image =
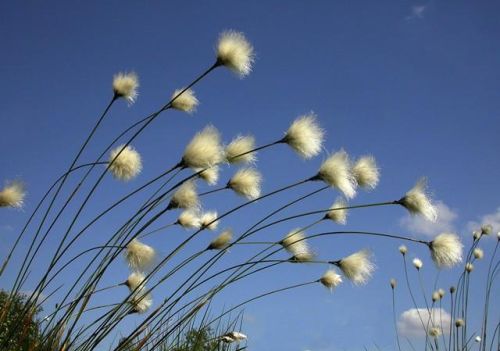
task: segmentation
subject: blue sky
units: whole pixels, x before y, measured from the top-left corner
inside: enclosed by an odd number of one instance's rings
[[[105,146],[110,138],[163,104],[174,90],[187,84],[213,62],[215,41],[221,30],[234,29],[244,32],[256,48],[257,56],[253,73],[242,81],[224,69],[217,70],[194,89],[201,103],[194,117],[169,111],[133,143],[144,159],[144,171],[136,181],[122,185],[109,176],[76,227],[81,227],[105,206],[177,162],[184,147],[195,132],[212,122],[222,133],[226,142],[239,133],[253,133],[259,145],[280,138],[294,117],[314,110],[327,134],[324,154],[305,163],[283,145],[260,153],[257,166],[265,176],[264,193],[314,174],[326,154],[344,147],[354,158],[367,153],[375,155],[382,172],[381,184],[373,192],[360,192],[352,204],[398,199],[422,176],[427,176],[441,212],[440,222],[434,226],[409,218],[400,207],[352,211],[347,228],[407,234],[427,239],[444,230],[454,230],[469,240],[471,229],[486,220],[493,224],[495,233],[500,230],[500,205],[497,192],[500,167],[498,160],[500,121],[500,88],[499,3],[495,1],[363,1],[169,2],[165,1],[47,2],[26,1],[0,3],[0,48],[1,96],[0,181],[19,177],[27,183],[29,194],[24,211],[0,211],[0,254],[3,258],[23,224],[49,184],[63,172],[110,97],[112,74],[131,69],[139,74],[141,84],[138,102],[129,108],[122,100],[115,105],[81,161],[88,161]],[[363,247],[370,247],[376,253],[378,269],[369,285],[359,288],[346,283],[332,294],[315,285],[266,299],[245,307],[245,328],[252,351],[277,349],[324,351],[373,347],[374,343],[387,350],[394,349],[394,340],[388,279],[403,277],[397,242],[355,238],[330,238],[312,243],[321,258],[337,258]],[[235,286],[223,294],[214,307],[228,307],[256,294],[321,276],[326,266],[290,266],[272,270]],[[257,219],[287,200],[315,189],[310,184],[287,195],[257,204],[242,215],[229,217],[222,225],[243,231]],[[87,244],[96,244],[138,205],[133,201],[91,230]],[[163,255],[186,234],[178,228],[147,240]],[[231,193],[208,197],[203,206],[223,212],[244,201]],[[329,206],[338,195],[329,190],[287,213],[293,214]],[[430,291],[436,273],[425,249],[412,246],[409,257],[423,257]],[[306,220],[283,224],[260,234],[260,238],[280,239],[289,229],[310,223]],[[128,274],[124,262],[117,262],[107,283]],[[398,298],[399,313],[413,307],[404,289]],[[459,273],[455,270],[439,275],[446,288]],[[0,279],[0,287],[8,287],[14,274],[12,270]],[[235,260],[247,254],[239,247],[229,254]],[[133,316],[124,323],[125,331],[141,319]],[[484,275],[485,262],[477,264],[478,278]],[[167,286],[154,295],[158,301],[169,291]],[[336,229],[325,223],[311,232]],[[214,236],[211,232],[199,239],[202,246]],[[495,242],[488,239],[483,245],[488,254]],[[225,169],[221,181],[227,179],[235,169]],[[12,264],[21,259],[22,248]],[[110,302],[112,294],[102,298]]]

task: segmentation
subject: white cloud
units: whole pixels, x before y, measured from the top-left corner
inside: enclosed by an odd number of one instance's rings
[[[411,216],[408,214],[400,220],[400,225],[412,233],[418,235],[422,234],[431,237],[433,237],[443,232],[450,231],[454,231],[454,223],[458,216],[456,212],[451,209],[445,204],[442,202],[437,202],[435,206],[436,206],[438,217],[436,222],[431,222],[420,216]]]
[[[468,230],[472,231],[478,229],[482,226],[480,225],[488,224],[492,225],[493,229],[493,233],[496,233],[500,231],[500,207],[498,207],[495,212],[481,216],[479,220],[477,221],[472,221],[468,222],[467,226]]]
[[[426,11],[428,7],[427,5],[413,5],[411,9],[411,14],[405,18],[407,19],[405,20],[421,19],[423,18]]]
[[[425,337],[427,328],[438,327],[442,327],[444,334],[448,332],[451,321],[451,315],[443,309],[435,308],[429,310],[425,308],[419,308],[417,309],[413,308],[405,311],[401,314],[397,323],[398,331],[402,336],[413,337]]]

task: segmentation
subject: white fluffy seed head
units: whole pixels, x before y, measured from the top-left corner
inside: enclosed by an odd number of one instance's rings
[[[480,336],[476,336],[474,340],[476,341],[474,342],[480,343],[482,339],[481,338]]]
[[[187,229],[197,229],[201,227],[201,221],[197,212],[191,209],[181,212],[177,220],[178,224]]]
[[[484,251],[480,248],[478,247],[473,250],[473,254],[476,259],[482,259],[484,256]]]
[[[482,235],[480,231],[473,231],[473,240],[475,241],[480,239],[481,235]]]
[[[121,145],[111,150],[109,160],[110,163],[108,167],[109,170],[115,178],[124,181],[128,181],[134,178],[141,172],[142,168],[142,162],[140,154],[131,146],[129,145],[124,148],[125,145]]]
[[[481,226],[481,233],[484,235],[488,235],[492,233],[493,229],[492,225],[490,224],[486,224]]]
[[[318,177],[330,186],[336,188],[343,193],[346,198],[350,199],[354,197],[356,193],[356,181],[351,171],[351,166],[348,155],[344,150],[340,150],[329,157],[322,163],[318,172]]]
[[[211,230],[216,230],[218,226],[219,222],[217,219],[218,215],[216,211],[210,211],[202,214],[201,219],[201,226],[204,228]]]
[[[138,239],[134,239],[126,246],[125,256],[129,266],[134,270],[139,271],[144,271],[148,269],[153,263],[155,259],[156,253],[152,247],[140,242]]]
[[[370,251],[365,249],[357,252],[346,257],[340,260],[338,264],[344,275],[356,285],[361,285],[366,284],[372,275],[375,269],[375,264],[372,262],[371,257],[372,255]]]
[[[202,172],[197,176],[207,182],[208,185],[216,185],[219,178],[219,174],[220,168],[216,165],[206,169],[196,168],[193,170],[196,172]]]
[[[332,269],[328,269],[323,275],[320,279],[320,283],[331,291],[336,288],[336,287],[342,283],[342,279],[340,275],[334,270]]]
[[[251,72],[253,63],[255,59],[255,54],[252,46],[245,37],[243,33],[231,30],[223,32],[220,34],[216,50],[218,63],[228,68],[238,75],[242,78],[246,76]]]
[[[141,290],[144,287],[145,283],[145,276],[143,273],[139,272],[132,272],[128,277],[125,283],[125,284],[129,289],[132,292],[139,288],[139,286]]]
[[[137,74],[134,72],[125,73],[121,72],[113,76],[113,90],[116,97],[124,98],[128,101],[129,105],[133,104],[136,100],[138,93],[139,82]]]
[[[407,247],[405,245],[401,245],[400,247],[399,245],[399,252],[403,255],[405,255],[408,251]]]
[[[196,189],[196,183],[192,180],[188,180],[183,183],[173,195],[170,202],[168,206],[170,208],[195,209],[199,208],[199,200],[198,195]]]
[[[240,332],[234,331],[233,331],[226,334],[224,335],[231,338],[236,341],[246,340],[247,338],[248,337],[244,334]]]
[[[231,229],[226,229],[220,234],[209,244],[208,249],[211,250],[222,250],[226,248],[230,243],[232,239],[233,235],[233,233]]]
[[[397,285],[397,283],[396,279],[392,278],[391,280],[390,278],[390,283],[391,289],[395,289]]]
[[[352,168],[352,173],[358,185],[364,188],[373,189],[376,187],[379,181],[380,175],[379,169],[373,156],[363,156],[358,159],[355,163]]]
[[[191,114],[195,112],[199,102],[195,95],[194,91],[191,89],[187,89],[186,91],[182,92],[185,89],[178,89],[173,92],[171,99],[176,99],[171,103],[172,108]]]
[[[432,301],[435,302],[439,300],[441,299],[439,298],[441,298],[439,293],[438,291],[434,291],[432,295]]]
[[[261,189],[262,175],[256,169],[250,168],[243,168],[238,170],[229,181],[227,186],[239,195],[243,196],[250,200],[253,200],[259,197],[261,193]]]
[[[197,133],[186,147],[182,160],[183,165],[194,169],[198,168],[199,169],[209,168],[219,163],[223,160],[223,149],[220,142],[220,135],[217,129],[210,125]]]
[[[448,233],[442,233],[437,236],[430,244],[431,256],[435,263],[439,268],[450,268],[461,262],[462,256],[463,245],[456,234]]]
[[[234,139],[226,146],[225,151],[225,157],[228,163],[254,163],[256,160],[256,152],[248,152],[255,149],[255,140],[253,136],[249,135],[247,136],[238,136]]]
[[[4,187],[0,192],[0,207],[22,208],[24,203],[24,199],[26,195],[25,186],[21,181],[16,180],[6,183]]]
[[[465,271],[469,273],[470,273],[474,270],[474,266],[471,262],[467,262],[465,266]]]
[[[437,338],[442,335],[442,332],[440,328],[438,327],[433,327],[431,328],[430,328],[428,333],[430,337]]]
[[[420,270],[423,266],[423,261],[418,258],[414,258],[412,262],[414,266],[417,270]]]
[[[458,328],[463,327],[465,325],[465,321],[464,320],[460,318],[461,319],[457,319],[455,322],[455,326]]]
[[[304,231],[301,230],[301,228],[296,228],[289,232],[285,237],[280,243],[285,249],[288,252],[292,255],[292,259],[299,261],[307,261],[311,260],[314,256],[305,238],[306,237]]]
[[[445,296],[445,290],[441,288],[437,290],[438,293],[441,299],[442,298]]]
[[[427,193],[427,181],[425,178],[421,178],[410,191],[408,191],[404,197],[398,201],[403,206],[413,215],[421,215],[429,221],[434,222],[437,220],[437,212],[436,208],[431,201],[430,197]]]
[[[347,213],[348,215],[347,209],[344,209],[347,205],[346,201],[343,198],[339,197],[330,208],[330,211],[326,213],[326,218],[335,222],[336,223],[344,225],[347,223]]]
[[[141,314],[147,312],[151,307],[153,303],[153,301],[150,293],[144,288],[142,288],[137,291],[131,298],[130,303],[132,306],[132,313],[137,313]]]
[[[319,125],[315,114],[312,112],[306,115],[299,116],[291,125],[285,134],[283,141],[289,145],[293,149],[304,159],[308,159],[313,157],[320,153],[324,139],[324,132]]]

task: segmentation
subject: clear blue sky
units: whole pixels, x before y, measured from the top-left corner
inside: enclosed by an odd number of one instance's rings
[[[211,123],[220,129],[226,142],[239,133],[254,133],[259,145],[279,138],[296,116],[314,110],[328,135],[324,154],[306,163],[285,147],[271,149],[260,154],[258,166],[265,176],[264,193],[313,174],[327,153],[344,147],[354,157],[369,153],[375,156],[383,172],[380,186],[371,193],[361,192],[353,203],[392,200],[401,196],[421,176],[426,175],[444,216],[436,228],[408,219],[400,207],[351,212],[348,228],[408,234],[426,239],[444,229],[454,230],[468,239],[473,222],[481,223],[485,217],[493,222],[495,233],[500,230],[500,202],[498,198],[500,110],[500,26],[498,1],[260,1],[210,1],[93,1],[1,2],[0,7],[0,126],[0,181],[20,177],[27,183],[29,194],[24,211],[0,211],[0,254],[3,258],[21,227],[48,185],[65,169],[111,95],[112,74],[128,69],[138,72],[141,84],[139,99],[132,107],[117,103],[82,160],[90,160],[114,135],[163,104],[175,89],[185,85],[213,62],[215,39],[224,28],[243,31],[256,48],[257,58],[253,73],[242,81],[221,68],[194,89],[202,105],[193,117],[169,111],[133,143],[145,159],[142,177],[126,185],[108,178],[78,227],[118,197],[177,162],[184,146],[196,131]],[[351,238],[320,240],[313,244],[321,258],[337,258],[363,247],[371,247],[376,254],[378,269],[369,285],[359,288],[346,283],[331,295],[320,286],[314,286],[270,298],[246,307],[245,328],[251,350],[327,351],[373,347],[374,343],[388,350],[395,348],[388,281],[392,277],[403,278],[397,242]],[[217,303],[218,309],[265,291],[318,277],[327,267],[292,265],[276,269],[229,289]],[[284,201],[284,197],[257,204],[242,217],[233,216],[222,224],[241,230]],[[224,212],[243,201],[229,193],[207,198],[204,207]],[[186,233],[179,228],[148,240],[163,254]],[[95,226],[88,238],[90,245],[118,226],[119,214]],[[288,213],[328,207],[337,195],[331,190]],[[259,235],[276,240],[305,221],[282,225]],[[428,268],[428,282],[436,275],[426,251],[413,246],[409,257],[420,256]],[[403,289],[398,300],[399,313],[413,306]],[[118,261],[109,280],[127,275],[125,264]],[[457,271],[440,275],[445,287],[457,276]],[[14,273],[0,280],[0,287],[9,287]],[[141,319],[132,316],[124,325],[125,330]],[[312,232],[337,228],[323,223]],[[290,198],[314,188],[310,186],[289,194]],[[157,301],[169,292],[167,288],[154,294]],[[122,211],[132,211],[138,204],[130,201]],[[243,249],[233,249],[230,256],[244,255]],[[487,253],[494,244],[491,239],[483,244]],[[227,169],[221,179],[225,181],[235,169]],[[214,235],[206,232],[203,245]]]

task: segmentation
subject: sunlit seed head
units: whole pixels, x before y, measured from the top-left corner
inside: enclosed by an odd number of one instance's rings
[[[197,212],[193,210],[186,210],[182,212],[181,213],[177,219],[177,223],[183,227],[187,229],[197,229],[201,227],[201,221]]]
[[[219,133],[215,127],[209,125],[201,131],[197,133],[186,147],[182,160],[183,166],[189,167],[195,169],[202,169],[209,168],[223,161],[224,156]]]
[[[437,290],[438,293],[441,299],[445,296],[445,290],[441,288]]]
[[[399,252],[403,255],[405,255],[408,251],[407,247],[405,245],[401,245],[400,247],[399,245]]]
[[[199,172],[200,172],[198,176],[200,178],[207,182],[208,185],[216,185],[218,181],[219,177],[219,173],[220,169],[219,166],[216,165],[206,169],[195,168],[194,171],[198,173]]]
[[[190,114],[195,112],[199,102],[195,95],[194,91],[192,89],[188,89],[183,92],[184,89],[178,89],[174,91],[174,92],[171,98],[174,99],[171,104],[172,108],[185,112]]]
[[[306,159],[312,158],[320,153],[324,139],[324,132],[319,125],[315,114],[312,112],[306,115],[300,116],[292,123],[287,131],[283,140],[286,143],[303,158]]]
[[[148,269],[153,263],[156,255],[155,251],[152,247],[140,242],[138,239],[133,239],[127,246],[125,252],[125,256],[127,261],[129,265],[133,270],[140,271],[144,271]]]
[[[420,270],[423,266],[423,261],[418,258],[414,258],[412,262],[414,266],[417,270]]]
[[[199,207],[199,202],[198,195],[196,191],[196,183],[192,180],[188,180],[183,183],[177,190],[172,197],[168,207],[171,208],[196,209]]]
[[[481,233],[484,235],[488,235],[492,233],[493,229],[492,225],[490,224],[486,224],[481,226]]]
[[[234,139],[226,146],[225,151],[225,157],[228,163],[236,164],[237,163],[254,163],[256,160],[256,152],[249,152],[255,149],[255,140],[253,136],[247,135],[249,136],[238,136]]]
[[[208,247],[208,250],[222,250],[227,248],[231,241],[233,236],[233,233],[231,229],[226,229],[221,233],[212,241]]]
[[[330,211],[328,211],[325,217],[330,220],[334,221],[335,223],[345,225],[347,222],[347,217],[348,211],[344,208],[347,207],[347,203],[343,198],[339,197],[330,208]]]
[[[25,187],[24,183],[18,180],[14,180],[6,183],[4,187],[0,192],[0,207],[23,208],[24,201],[26,194]]]
[[[356,193],[356,181],[351,171],[351,166],[348,155],[344,150],[340,150],[329,157],[322,163],[318,172],[318,177],[330,186],[336,188],[343,193],[346,198],[350,199],[354,197]]]
[[[242,78],[246,76],[251,72],[253,63],[255,59],[255,54],[252,46],[245,37],[243,33],[231,30],[223,32],[220,34],[216,50],[218,63],[228,68],[238,75]]]
[[[411,190],[407,192],[405,196],[398,202],[403,206],[413,215],[420,215],[432,222],[435,222],[437,219],[437,209],[433,204],[427,192],[427,182],[425,178],[421,178]]]
[[[467,262],[465,265],[465,271],[469,273],[470,273],[474,270],[474,266],[471,262]]]
[[[342,283],[342,279],[340,275],[333,269],[328,269],[323,275],[320,279],[320,283],[331,291],[336,288],[336,287]]]
[[[473,240],[475,241],[480,239],[481,235],[482,235],[480,231],[473,231]]]
[[[132,272],[128,277],[125,283],[125,284],[130,290],[132,292],[139,288],[139,287],[143,288],[145,284],[145,276],[143,273],[139,272]]]
[[[219,222],[217,219],[218,215],[216,211],[210,211],[202,214],[201,219],[201,226],[209,230],[216,230],[218,226]]]
[[[228,187],[234,191],[239,195],[243,196],[250,200],[253,200],[259,197],[261,193],[261,189],[262,175],[256,169],[250,168],[242,168],[235,173],[228,183]]]
[[[482,259],[484,256],[484,251],[480,248],[478,247],[473,250],[473,254],[476,259]]]
[[[357,252],[346,257],[340,260],[338,266],[342,271],[344,275],[356,285],[362,285],[366,284],[371,277],[375,269],[375,265],[371,259],[372,255],[370,251],[365,249]]]
[[[113,76],[113,90],[116,97],[123,98],[128,101],[129,105],[133,104],[136,100],[138,93],[139,82],[137,74],[133,72],[126,73],[121,72]]]
[[[432,338],[437,338],[442,335],[442,332],[440,328],[438,327],[433,327],[429,329],[429,336],[434,337]]]
[[[130,304],[132,305],[132,313],[137,313],[141,314],[147,312],[151,307],[153,303],[153,301],[150,293],[144,288],[141,289],[139,289],[135,294],[134,293],[130,300]]]
[[[140,154],[131,146],[120,145],[112,150],[110,153],[109,162],[110,162],[108,168],[109,170],[115,178],[124,181],[128,181],[134,178],[141,172],[142,168],[142,162]]]
[[[465,325],[465,321],[462,319],[457,319],[455,322],[455,326],[458,328],[463,327]]]
[[[314,256],[305,238],[306,238],[305,233],[300,228],[296,228],[289,232],[280,243],[286,251],[290,253],[294,259],[298,259],[300,261],[304,260],[309,261]]]
[[[380,173],[374,157],[370,156],[363,156],[358,159],[354,164],[352,168],[352,173],[358,185],[364,188],[373,189],[376,187],[379,181]]]
[[[439,301],[441,297],[440,296],[438,291],[434,291],[432,295],[432,301],[434,302]]]
[[[226,334],[225,335],[236,341],[240,341],[248,339],[246,338],[248,337],[244,334],[240,332],[236,331],[232,331]]]
[[[396,279],[392,278],[391,280],[390,278],[390,285],[392,289],[395,289],[397,285],[397,283]]]
[[[474,340],[476,341],[474,342],[480,343],[482,339],[481,338],[480,336],[476,336]]]
[[[462,256],[463,245],[456,234],[448,233],[442,233],[437,236],[430,244],[431,256],[436,265],[440,268],[450,268],[461,262]]]

